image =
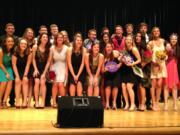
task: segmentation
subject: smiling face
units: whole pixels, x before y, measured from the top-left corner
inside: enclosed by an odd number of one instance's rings
[[[94,31],[90,31],[88,35],[89,39],[93,41],[96,39],[97,33]]]
[[[146,27],[148,26],[144,25],[140,27],[140,32],[143,33],[147,33],[148,28]]]
[[[63,35],[59,33],[57,36],[56,42],[57,40],[57,45],[62,45],[64,41],[64,39]]]
[[[40,42],[41,40],[41,44],[47,44],[48,40],[48,35],[44,34],[41,36]]]
[[[135,38],[136,42],[136,43],[140,43],[142,39],[141,34],[142,33],[137,33]]]
[[[104,34],[103,37],[103,41],[106,43],[108,43],[110,39],[108,34]]]
[[[34,36],[34,34],[33,30],[29,29],[27,29],[26,35],[25,35],[28,41],[29,40],[33,40]]]
[[[79,36],[78,35],[75,39],[75,41],[74,41],[77,48],[81,48],[83,43],[82,38]]]
[[[6,44],[7,50],[8,50],[12,49],[14,45],[14,39],[11,37],[7,37],[5,41],[5,46]]]
[[[46,33],[47,35],[48,31],[46,27],[42,27],[41,29],[40,27],[39,33],[40,35],[44,33]]]
[[[15,27],[12,25],[8,25],[10,26],[7,26],[5,30],[7,34],[7,35],[12,36],[13,36],[13,35],[15,31]]]
[[[123,28],[121,26],[117,26],[115,29],[115,33],[117,36],[121,36],[123,33]]]
[[[129,33],[129,35],[133,33],[133,26],[129,25],[128,27],[127,25],[126,31],[128,35]]]
[[[154,27],[156,28],[153,28],[152,33],[154,38],[159,38],[160,36],[160,29],[158,27]]]
[[[171,35],[170,38],[170,42],[173,46],[177,44],[178,40],[178,39],[177,35]]]
[[[92,45],[92,51],[94,55],[95,53],[95,55],[99,53],[100,47],[98,43],[94,43],[96,44]]]
[[[106,54],[110,55],[112,53],[113,49],[113,48],[112,44],[108,43],[107,42],[105,49]]]
[[[130,49],[133,45],[133,40],[132,36],[128,36],[125,38],[125,42],[127,49]]]
[[[58,30],[59,31],[57,26],[53,26],[52,28],[51,26],[51,33],[54,37],[55,36],[58,34]]]
[[[19,45],[21,51],[24,52],[27,48],[27,41],[25,39],[21,39],[23,40],[20,40]]]

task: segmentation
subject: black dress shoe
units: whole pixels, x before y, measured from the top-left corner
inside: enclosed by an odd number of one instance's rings
[[[16,107],[15,104],[10,104],[10,107]]]
[[[146,108],[148,110],[152,110],[152,108],[149,104]]]
[[[46,103],[45,106],[47,107],[51,107],[51,103]]]

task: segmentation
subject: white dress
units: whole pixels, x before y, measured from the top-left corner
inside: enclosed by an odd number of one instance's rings
[[[151,65],[151,79],[158,78],[166,78],[167,76],[167,72],[165,60],[163,60],[160,64],[159,62],[160,68],[159,69],[155,71],[154,69],[156,68],[152,63]],[[154,46],[153,49],[152,61],[156,63],[158,63],[156,56],[156,51],[165,51],[164,41],[163,40],[159,46],[154,43],[156,42],[152,41]]]
[[[65,77],[66,69],[66,65],[67,67],[66,62],[66,55],[68,47],[65,45],[63,45],[63,47],[61,51],[59,52],[56,50],[54,44],[51,48],[52,53],[53,57],[52,55],[53,59],[52,70],[55,71],[56,76],[55,81],[56,82],[65,82],[67,78]]]

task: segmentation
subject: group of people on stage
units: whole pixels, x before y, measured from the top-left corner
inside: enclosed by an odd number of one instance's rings
[[[88,38],[84,40],[80,31],[74,34],[72,42],[69,41],[68,33],[64,30],[60,31],[57,24],[50,24],[50,36],[48,33],[48,29],[45,25],[41,25],[39,29],[39,34],[36,38],[32,28],[26,28],[21,38],[14,35],[15,27],[12,23],[7,23],[5,27],[5,35],[0,36],[0,109],[8,107],[7,103],[8,97],[10,105],[19,108],[26,108],[31,106],[32,97],[35,101],[34,108],[42,108],[49,106],[57,107],[57,96],[83,96],[84,92],[88,96],[100,96],[105,109],[117,109],[119,102],[119,107],[129,111],[133,111],[137,109],[143,111],[147,109],[151,109],[155,111],[160,110],[159,106],[159,102],[162,94],[164,101],[164,110],[168,111],[168,101],[169,93],[172,93],[173,101],[173,109],[177,112],[177,101],[179,85],[180,65],[180,46],[178,40],[178,35],[175,33],[170,34],[169,39],[165,40],[161,36],[159,27],[153,27],[150,34],[148,33],[148,25],[142,21],[134,34],[134,29],[133,24],[126,24],[125,29],[120,25],[116,25],[113,34],[110,34],[110,30],[105,26],[102,30],[100,40],[97,39],[97,31],[93,29],[88,30]]]

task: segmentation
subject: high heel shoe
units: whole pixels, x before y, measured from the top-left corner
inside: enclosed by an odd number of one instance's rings
[[[0,102],[0,109],[4,108],[3,107],[2,102]]]
[[[130,112],[134,112],[136,110],[136,106],[135,105],[132,109],[130,106],[129,111]]]
[[[164,111],[168,111],[168,106],[166,104],[164,107]]]
[[[177,105],[174,105],[174,106],[173,110],[176,111],[178,110]]]
[[[125,106],[123,110],[126,111],[128,111],[129,110],[129,106]]]
[[[2,103],[3,109],[7,109],[8,107],[6,103],[7,102],[4,102]]]
[[[53,104],[52,106],[53,108],[57,108],[57,104]]]
[[[112,110],[117,110],[117,108],[118,107],[114,106],[113,105]]]
[[[34,106],[36,109],[40,109],[39,105],[38,104],[34,104]]]
[[[141,105],[138,109],[138,111],[141,111],[142,112],[146,110],[146,106],[145,105]]]
[[[105,106],[105,109],[108,110],[110,109],[110,106]]]
[[[117,110],[117,108],[116,103],[113,103],[112,111],[113,110]]]

